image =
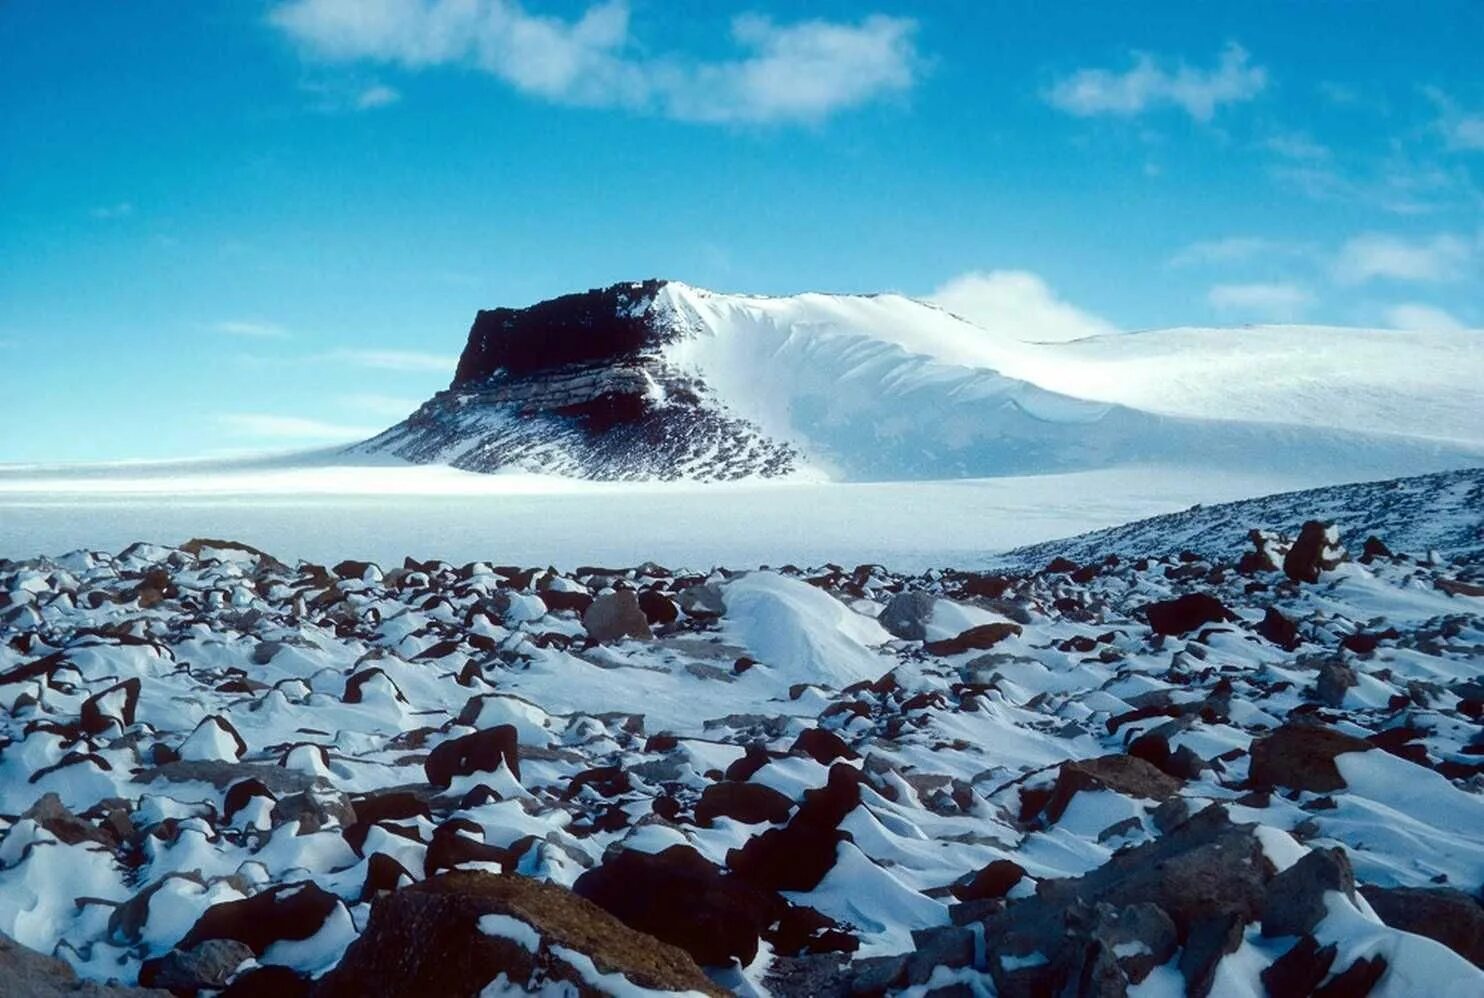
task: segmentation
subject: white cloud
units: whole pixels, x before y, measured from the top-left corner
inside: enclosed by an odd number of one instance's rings
[[[380,432],[380,428],[339,424],[301,417],[254,413],[230,413],[217,416],[218,422],[229,432],[242,436],[280,440],[333,441],[366,439]]]
[[[358,393],[338,396],[337,401],[346,408],[372,416],[400,419],[414,412],[422,404],[420,400],[402,397],[368,393]]]
[[[1418,303],[1401,303],[1387,309],[1384,314],[1386,323],[1393,328],[1424,332],[1462,332],[1468,328],[1464,322],[1445,310],[1436,307]]]
[[[1058,299],[1048,285],[1035,273],[1013,270],[997,270],[986,272],[970,272],[948,281],[929,296],[929,300],[989,331],[1028,341],[1065,341],[1117,332],[1117,328],[1105,320]]]
[[[93,218],[101,220],[114,220],[124,218],[132,215],[135,209],[132,203],[126,201],[94,208],[89,212]]]
[[[1188,245],[1174,254],[1169,261],[1169,266],[1180,267],[1214,264],[1242,263],[1259,257],[1269,257],[1277,255],[1289,256],[1304,252],[1304,247],[1297,244],[1263,237],[1249,236],[1234,236],[1214,240],[1200,241]]]
[[[1436,125],[1450,149],[1475,151],[1484,149],[1484,112],[1463,110],[1450,95],[1435,86],[1423,90],[1438,108],[1440,116]]]
[[[359,110],[368,110],[393,104],[401,99],[400,92],[389,86],[382,84],[375,84],[365,88],[356,96],[355,107]]]
[[[1227,313],[1234,313],[1276,321],[1292,321],[1300,317],[1313,300],[1312,294],[1301,286],[1291,283],[1270,283],[1224,284],[1214,286],[1208,291],[1207,300],[1214,308]]]
[[[451,378],[457,363],[457,358],[453,356],[415,351],[384,349],[341,349],[322,355],[319,359],[376,369],[409,372],[446,372]]]
[[[1263,144],[1268,150],[1284,158],[1299,161],[1321,161],[1329,159],[1331,155],[1330,149],[1303,132],[1287,132],[1274,134],[1268,137]]]
[[[235,336],[262,339],[283,339],[288,338],[289,334],[287,330],[280,326],[274,324],[255,321],[241,321],[233,320],[216,322],[210,327],[220,333]]]
[[[1153,108],[1177,106],[1198,121],[1209,121],[1220,106],[1254,99],[1267,85],[1267,70],[1249,63],[1249,53],[1234,42],[1221,51],[1216,67],[1206,71],[1181,63],[1172,70],[1164,68],[1148,53],[1135,53],[1132,67],[1123,72],[1086,67],[1056,82],[1045,96],[1054,107],[1078,116],[1110,115],[1133,116]]]
[[[1467,241],[1454,235],[1442,234],[1428,239],[1412,240],[1381,234],[1371,233],[1352,238],[1342,246],[1332,268],[1335,280],[1343,284],[1360,284],[1376,278],[1422,282],[1443,282],[1459,278],[1472,257],[1473,249]]]
[[[395,88],[379,82],[359,79],[352,75],[347,77],[334,77],[306,80],[299,82],[299,89],[307,95],[309,109],[320,113],[331,114],[369,111],[388,106],[401,100],[401,93]]]
[[[515,0],[288,0],[272,8],[268,19],[313,58],[336,62],[370,61],[415,69],[444,65],[471,67],[486,72],[522,92],[559,103],[656,111],[683,120],[707,122],[811,121],[912,87],[922,64],[915,45],[915,21],[871,14],[854,24],[813,19],[784,26],[754,14],[733,20],[731,38],[740,55],[711,61],[645,54],[632,36],[626,0],[602,0],[572,20],[529,13]]]

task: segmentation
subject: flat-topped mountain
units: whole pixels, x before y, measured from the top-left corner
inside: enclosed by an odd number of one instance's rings
[[[480,471],[517,470],[594,479],[731,479],[797,477],[861,480],[937,479],[1030,474],[1153,465],[1254,471],[1308,466],[1339,482],[1484,463],[1477,385],[1484,382],[1484,348],[1476,334],[1276,326],[1233,329],[1179,329],[1099,336],[1067,343],[1039,343],[984,329],[936,306],[895,294],[772,297],[719,294],[671,281],[649,280],[562,296],[532,306],[479,311],[449,386],[400,423],[353,450]]]

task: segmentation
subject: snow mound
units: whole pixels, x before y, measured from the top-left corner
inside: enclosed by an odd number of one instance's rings
[[[762,663],[790,683],[820,683],[839,688],[861,680],[874,680],[889,668],[891,662],[872,650],[892,637],[872,618],[856,613],[835,598],[805,582],[768,571],[750,572],[727,584],[723,593],[727,633]]]

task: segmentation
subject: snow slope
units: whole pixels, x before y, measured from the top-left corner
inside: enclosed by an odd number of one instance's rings
[[[1316,519],[1337,524],[1344,544],[1358,551],[1369,536],[1380,537],[1402,550],[1418,552],[1433,551],[1446,558],[1478,550],[1484,543],[1484,470],[1472,469],[1409,478],[1329,487],[1262,496],[1213,506],[1198,506],[1073,537],[1026,546],[1002,555],[1001,564],[1035,569],[1058,555],[1075,561],[1115,554],[1122,556],[1174,555],[1187,550],[1208,557],[1240,547],[1252,528],[1293,533],[1307,520]]]
[[[660,289],[655,306],[668,326],[686,330],[663,347],[666,362],[706,383],[725,406],[773,438],[788,441],[831,477],[862,480],[964,477],[1066,471],[1144,463],[1271,469],[1299,461],[1343,480],[1437,470],[1480,462],[1484,443],[1476,385],[1484,382],[1484,349],[1475,335],[1288,327],[1218,330],[1185,329],[1092,338],[1068,343],[1029,343],[988,332],[934,306],[896,295],[761,297],[721,295],[672,282]]]

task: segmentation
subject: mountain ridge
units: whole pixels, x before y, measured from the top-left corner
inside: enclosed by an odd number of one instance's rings
[[[1484,462],[1484,432],[1474,427],[1475,384],[1484,379],[1484,354],[1469,336],[1255,326],[1221,334],[1193,327],[1047,343],[1028,342],[978,327],[943,308],[896,294],[761,296],[716,293],[675,281],[649,279],[564,295],[526,308],[479,311],[450,385],[401,423],[351,450],[478,471],[520,470],[606,480],[800,478],[858,481],[977,477],[1085,470],[1145,463],[1269,469],[1292,462],[1318,463],[1340,480],[1424,473]]]

